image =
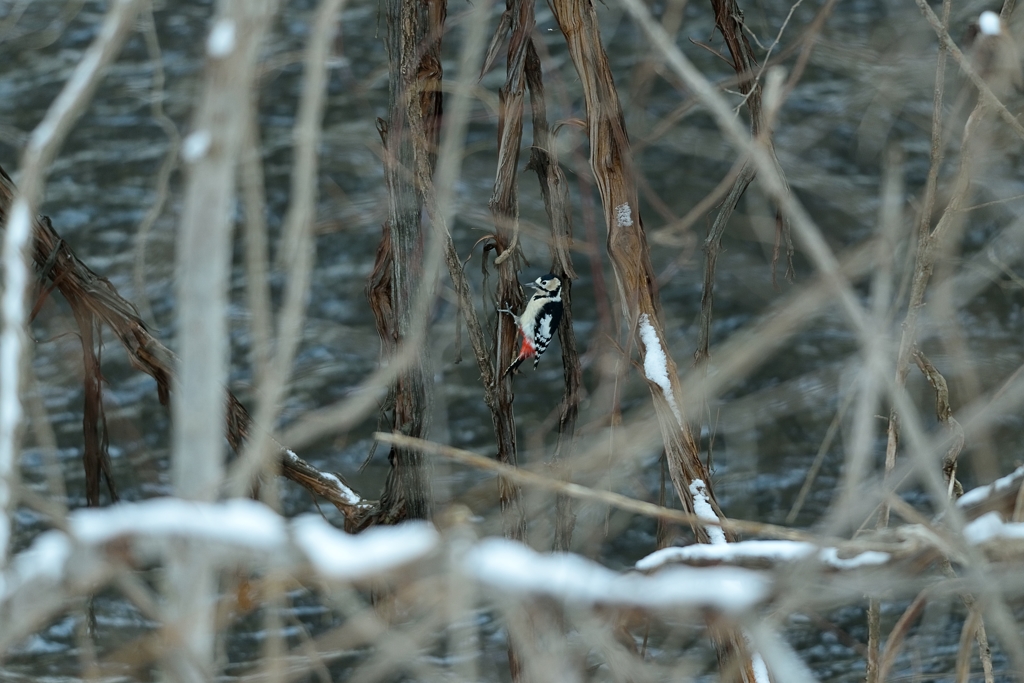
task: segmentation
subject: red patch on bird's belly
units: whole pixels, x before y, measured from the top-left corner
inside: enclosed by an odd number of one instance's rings
[[[530,357],[534,355],[536,351],[536,348],[533,344],[528,338],[524,337],[521,349],[519,353],[519,357]]]

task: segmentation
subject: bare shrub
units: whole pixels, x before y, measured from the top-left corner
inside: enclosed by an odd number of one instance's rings
[[[1021,383],[1019,166],[1020,12],[887,4],[874,15],[835,4],[767,4],[554,0],[548,4],[387,0],[379,7],[327,0],[310,7],[270,0],[220,0],[215,7],[113,0],[97,15],[91,3],[0,3],[0,86],[24,94],[27,117],[0,108],[0,142],[21,158],[0,168],[3,297],[0,301],[0,675],[13,681],[51,675],[95,679],[654,681],[714,677],[734,682],[928,678],[991,681],[1024,673],[1019,611],[1024,470],[1016,467]],[[89,136],[121,115],[146,132],[151,175],[113,172],[96,186],[144,187],[130,196],[132,225],[112,258],[81,235],[62,189],[120,143]],[[506,373],[521,333],[499,309],[523,309],[522,283],[539,270],[562,280],[561,356],[545,355],[538,372]],[[38,105],[33,70],[69,56],[58,92]],[[105,209],[82,223],[126,233],[107,197],[76,196],[80,207]],[[71,423],[54,407],[82,394]],[[464,327],[473,362],[461,363]],[[191,20],[189,40],[171,35]],[[121,392],[145,375],[144,391]]]

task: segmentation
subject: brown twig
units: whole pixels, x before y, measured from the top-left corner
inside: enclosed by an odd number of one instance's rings
[[[83,354],[84,396],[83,423],[83,463],[85,470],[86,494],[87,505],[100,506],[100,476],[106,483],[111,502],[119,500],[112,477],[108,437],[102,394],[102,375],[100,359],[96,347],[100,340],[100,328],[94,316],[84,306],[72,304],[72,311],[79,328]]]
[[[942,460],[942,468],[951,499],[955,500],[964,494],[960,482],[956,479],[957,459],[964,446],[965,437],[963,429],[953,416],[949,401],[949,390],[945,379],[926,356],[916,347],[912,352],[913,359],[936,393],[936,417],[949,434],[950,445]]]
[[[377,432],[373,438],[383,443],[398,444],[443,457],[476,468],[491,471],[526,485],[560,493],[579,500],[599,503],[630,512],[672,522],[697,526],[710,525],[720,527],[731,533],[743,533],[758,534],[773,538],[811,542],[822,541],[821,537],[798,530],[765,523],[730,519],[721,516],[718,521],[703,519],[694,514],[631,498],[611,491],[594,489],[543,474],[538,474],[526,468],[513,468],[472,452],[424,440],[414,439],[398,434],[389,434]]]
[[[1002,102],[989,85],[972,66],[967,58],[957,46],[948,33],[948,16],[946,21],[941,21],[925,0],[915,0],[922,13],[937,35],[940,43],[953,57],[961,69],[978,90],[981,96],[979,104],[991,109],[1002,119],[1017,136],[1024,140],[1024,127]]]
[[[888,680],[888,675],[903,644],[911,626],[919,618],[927,604],[929,596],[927,589],[920,593],[906,609],[891,630],[886,642],[885,648],[879,659],[877,670],[869,673],[873,680],[883,681]],[[872,646],[869,642],[869,653]]]
[[[974,169],[974,160],[981,142],[975,134],[979,131],[988,108],[987,101],[983,99],[978,104],[965,125],[959,168],[953,182],[947,207],[934,228],[930,228],[930,214],[922,214],[918,228],[917,253],[915,259],[910,299],[903,324],[896,362],[895,385],[899,389],[905,385],[913,350],[916,344],[917,324],[924,303],[925,293],[933,271],[937,252],[942,246],[943,238],[953,231],[953,223],[964,220],[960,209],[968,202]],[[899,439],[899,417],[894,408],[890,414],[887,438],[885,469],[887,473],[893,470]],[[932,149],[932,169],[941,164],[940,131],[933,128]],[[942,83],[940,69],[937,75],[935,102],[936,110],[941,109]],[[929,181],[926,185],[925,204],[933,202],[934,186],[930,171]],[[884,525],[887,519],[887,509],[883,507],[879,522]],[[937,113],[932,124],[940,120]]]
[[[607,230],[607,247],[616,275],[622,309],[636,339],[657,414],[674,487],[686,511],[694,511],[694,494],[690,486],[699,480],[705,483],[710,505],[720,517],[709,473],[699,457],[698,446],[680,406],[683,402],[675,364],[669,352],[662,324],[658,293],[637,199],[636,174],[622,110],[600,34],[594,5],[580,0],[553,0],[551,7],[564,37],[584,90],[590,145],[590,164],[601,196]],[[752,677],[751,664],[741,637],[736,633],[716,632],[721,657],[739,663],[739,668]],[[711,541],[706,525],[693,525],[695,536],[703,543]]]
[[[955,501],[963,495],[963,489],[956,477],[958,457],[964,446],[965,440],[964,430],[953,416],[949,400],[949,392],[946,380],[929,359],[919,349],[914,348],[912,352],[913,359],[935,391],[936,397],[936,417],[946,430],[950,444],[942,459],[942,469],[950,499]],[[969,593],[962,593],[960,598],[968,610],[968,617],[963,628],[962,637],[969,637],[972,633],[978,644],[986,681],[992,681],[991,654],[985,629],[983,616],[975,598]],[[958,653],[957,668],[958,681],[969,674],[969,655],[965,663]],[[943,568],[948,576],[955,577],[955,573],[948,559],[943,559]]]
[[[755,59],[752,48],[743,30],[742,14],[735,0],[712,0],[716,25],[732,55],[732,64],[737,75],[739,91],[743,94],[750,116],[751,136],[757,138],[764,132],[766,143],[768,138],[762,111],[760,83],[754,77]],[[704,242],[705,263],[700,315],[699,338],[694,356],[696,364],[702,364],[710,360],[710,339],[713,305],[715,269],[725,229],[739,201],[757,174],[749,162],[744,161],[720,205],[719,210]],[[781,236],[779,232],[776,242],[776,253]],[[772,270],[774,279],[775,261],[773,257]]]
[[[345,0],[321,0],[314,19],[314,27],[306,49],[303,88],[293,130],[295,161],[292,168],[290,201],[283,228],[282,253],[287,276],[276,332],[275,352],[258,372],[256,424],[267,425],[275,423],[291,375],[294,358],[301,340],[307,297],[310,289],[315,258],[314,227],[318,164],[318,149],[326,101],[327,61]],[[273,443],[268,432],[260,430],[246,445],[239,459],[233,464],[228,484],[231,494],[243,495],[274,462]],[[271,315],[268,309],[255,314],[257,318],[269,319]],[[249,128],[257,125],[249,118]]]
[[[489,205],[495,225],[494,246],[497,253],[494,263],[499,273],[495,296],[499,309],[520,310],[523,302],[523,292],[517,278],[522,261],[519,240],[518,167],[522,138],[525,88],[525,65],[531,34],[535,25],[533,0],[507,0],[503,21],[496,38],[505,27],[510,31],[505,82],[499,92],[498,153],[496,176]],[[495,338],[496,372],[501,373],[494,387],[496,403],[495,424],[498,462],[513,466],[517,464],[517,439],[513,403],[513,376],[503,371],[515,357],[518,331],[507,315],[499,312],[496,321]],[[504,534],[509,539],[525,540],[527,531],[526,514],[519,487],[513,480],[500,476],[498,487]],[[512,681],[519,683],[523,676],[520,648],[510,636],[508,643],[508,656]]]

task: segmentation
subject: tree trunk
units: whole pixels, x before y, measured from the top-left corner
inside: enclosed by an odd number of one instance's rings
[[[389,61],[390,91],[388,122],[378,122],[384,148],[384,168],[388,194],[388,217],[367,291],[382,341],[382,357],[389,358],[412,336],[415,316],[427,313],[412,310],[423,279],[423,254],[425,234],[421,224],[426,188],[419,185],[416,172],[424,163],[432,175],[435,165],[442,107],[440,50],[447,0],[384,0]],[[391,524],[408,518],[427,518],[430,514],[430,484],[421,452],[393,447],[389,454],[390,471],[381,498],[380,512],[372,521]],[[428,430],[429,378],[426,355],[421,352],[418,359],[396,379],[387,401],[392,431],[423,438]]]

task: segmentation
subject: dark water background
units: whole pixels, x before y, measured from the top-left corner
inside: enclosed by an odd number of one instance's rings
[[[185,135],[202,72],[202,47],[214,7],[208,1],[154,1],[166,88],[154,94],[154,69],[141,33],[134,33],[51,169],[43,210],[82,259],[140,306],[157,335],[174,345],[173,248],[181,201],[181,171],[172,174],[169,199],[145,240],[145,291],[133,282],[138,227],[156,199],[155,177],[170,140],[150,109],[154,96]],[[894,0],[840,1],[803,79],[783,109],[774,140],[789,181],[838,251],[874,233],[882,148],[898,140],[905,153],[907,190],[917,193],[927,171],[935,40],[914,4]],[[377,4],[349,0],[330,80],[320,164],[319,233],[313,295],[282,423],[343,398],[377,365],[379,344],[363,290],[379,238],[386,200],[374,119],[387,113],[387,68]],[[838,314],[825,314],[714,406],[717,493],[727,515],[783,524],[838,407],[845,378],[856,369],[856,339]],[[659,273],[671,353],[685,367],[696,345],[704,220],[682,234],[665,234],[662,226],[685,214],[725,176],[736,157],[706,114],[695,108],[660,133],[657,125],[689,98],[660,76],[644,84],[650,48],[613,1],[599,6],[603,32],[644,178],[642,209]],[[0,164],[13,173],[24,142],[94,37],[106,3],[0,0]],[[123,499],[136,500],[169,493],[168,417],[149,378],[132,370],[115,342],[108,339],[103,357],[106,409],[115,477]],[[314,2],[285,1],[266,54],[260,109],[272,248],[287,206],[291,130],[301,84],[301,55]],[[67,305],[49,302],[35,323],[34,370],[45,409],[54,430],[70,508],[85,505],[81,453],[81,354]],[[773,211],[753,187],[730,224],[719,266],[713,343],[750,322],[790,286],[773,289],[770,264]],[[607,351],[599,314],[614,292],[596,191],[585,181],[586,139],[570,124],[558,136],[576,210],[578,284],[574,287],[576,334],[591,361]],[[433,438],[486,453],[494,437],[471,357],[455,367],[453,307],[439,304],[431,347],[437,383]],[[1007,281],[990,287],[959,314],[982,386],[997,386],[1024,358],[1022,292]],[[496,93],[505,75],[502,60],[482,82],[493,101],[475,104],[461,182],[455,236],[462,256],[489,230],[487,207],[495,167]],[[851,642],[866,642],[861,606],[792,621],[787,635],[822,680],[854,680],[863,674],[863,658]],[[0,668],[4,679],[66,680],[79,672],[74,629],[82,615],[73,613],[25,641]],[[535,449],[561,396],[561,374],[554,346],[538,370],[516,380],[517,410],[524,461],[543,458]],[[371,499],[379,492],[385,465],[383,451],[360,473],[376,423],[372,417],[353,432],[300,453],[319,467],[343,473]],[[553,121],[584,117],[577,78],[549,10],[538,6],[537,25]],[[645,519],[581,524],[578,549],[614,567],[627,567],[654,548],[654,525]],[[960,622],[943,613],[930,615],[913,635],[897,673],[912,678],[951,670]],[[110,651],[152,626],[125,601],[106,593],[95,601],[99,651]],[[232,288],[233,389],[251,404],[242,245],[238,239]],[[691,0],[686,6],[679,45],[713,80],[731,77],[731,67],[686,39],[709,41],[714,23],[709,4]],[[522,173],[521,200],[530,277],[547,270],[546,222],[534,176]],[[992,437],[999,458],[986,469],[971,467],[971,443],[961,459],[966,485],[1009,470],[1024,427],[1018,419],[1002,421]],[[835,440],[797,523],[810,526],[830,504],[843,462],[842,437]],[[791,9],[788,0],[742,2],[750,27],[767,47]],[[963,249],[978,252],[1015,207],[1012,203],[972,213]],[[291,615],[314,634],[333,624],[333,614],[308,593],[293,593]],[[235,673],[257,654],[262,635],[254,620],[233,632],[226,648]],[[475,508],[485,510],[474,473],[437,467],[439,491],[467,491]],[[44,451],[32,446],[24,455],[21,473],[28,488],[49,496]],[[657,453],[650,453],[645,470],[628,474],[623,490],[650,497],[658,486]],[[776,54],[800,35],[822,4],[809,0],[797,7]],[[978,202],[1021,194],[1019,175],[1010,172],[979,193]],[[19,548],[46,527],[45,519],[22,507],[16,516]],[[621,390],[625,415],[648,406],[647,389],[633,378]],[[282,507],[290,515],[314,509],[305,491],[284,483]],[[608,404],[589,394],[582,407],[581,427],[606,417]],[[446,41],[446,77],[453,76],[457,31]],[[955,26],[988,5],[955,6]],[[797,283],[806,282],[812,272],[798,254]],[[479,250],[468,269],[480,287]],[[450,26],[469,6],[452,2]],[[925,387],[914,378],[911,384],[927,407]],[[595,288],[595,263],[609,289]],[[903,608],[895,604],[884,615],[890,624]],[[585,382],[592,391],[598,375],[592,365]],[[504,656],[501,641],[493,641],[495,661]],[[544,510],[534,510],[534,524],[544,526]],[[1012,150],[1002,167],[1017,168]]]

